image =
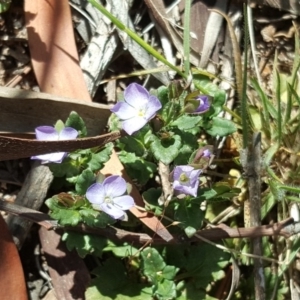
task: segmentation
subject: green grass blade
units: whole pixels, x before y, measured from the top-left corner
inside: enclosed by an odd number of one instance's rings
[[[288,121],[291,119],[292,105],[293,94],[292,90],[293,90],[292,86],[287,82],[287,103],[286,107],[284,120],[283,125],[285,127]]]
[[[261,101],[263,107],[263,111],[262,111],[264,118],[265,122],[264,125],[266,126],[267,132],[269,132],[271,131],[270,124],[270,119],[268,105],[269,99],[261,88],[256,79],[251,79],[251,82],[253,87],[257,93]]]
[[[277,119],[277,135],[278,133],[277,141],[279,145],[281,145],[282,137],[282,120],[281,101],[281,91],[280,86],[281,88],[281,82],[279,73],[276,69],[276,82],[277,80],[276,88],[276,92],[275,96],[277,101],[277,112],[278,110]]]
[[[186,0],[185,3],[184,23],[183,43],[184,49],[184,72],[187,77],[189,76],[190,70],[190,61],[189,57],[190,51],[190,16],[191,4],[191,0]]]
[[[248,50],[249,36],[247,20],[248,16],[247,10],[247,6],[248,5],[244,4],[244,23],[245,21],[244,28],[244,50],[245,48],[244,55],[244,65],[242,83],[241,107],[242,126],[243,130],[243,149],[247,149],[249,140],[248,135],[248,124],[247,119],[248,121],[247,97],[247,84],[248,72],[247,68],[248,64],[248,53],[247,48]]]
[[[166,60],[161,54],[148,44],[134,32],[132,31],[128,28],[121,22],[108,11],[99,3],[94,0],[87,0],[95,7],[115,24],[116,27],[128,34],[131,38],[148,52],[154,57],[175,71],[184,78],[186,79],[188,77],[181,70]]]

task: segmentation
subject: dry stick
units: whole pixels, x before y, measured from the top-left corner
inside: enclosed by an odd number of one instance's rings
[[[261,133],[253,133],[252,148],[248,153],[247,170],[249,195],[250,203],[250,227],[261,226],[261,180],[260,176],[261,168]],[[265,282],[263,265],[263,261],[260,259],[254,259],[254,272],[255,294],[255,299],[260,300],[265,299]],[[252,244],[253,254],[259,257],[263,257],[263,250],[262,241],[261,237],[257,237],[252,240]]]
[[[112,227],[102,228],[90,227],[83,224],[80,224],[76,226],[62,226],[58,225],[57,221],[52,219],[48,214],[13,203],[0,200],[0,210],[4,211],[38,224],[48,230],[53,230],[60,229],[93,234],[103,236],[117,240],[128,241],[126,242],[141,244],[148,242],[156,245],[179,244],[194,242],[199,242],[199,239],[206,239],[210,241],[215,240],[219,240],[227,238],[253,238],[265,236],[283,236],[287,239],[293,235],[300,233],[300,222],[295,223],[292,217],[280,222],[270,225],[266,225],[248,228],[232,228],[222,224],[209,229],[205,229],[198,231],[196,236],[189,239],[184,235],[180,235],[174,236],[174,240],[168,242],[158,236],[152,238],[149,234],[131,232]],[[241,254],[238,250],[237,254]]]
[[[21,74],[18,74],[13,77],[5,86],[7,87],[11,87],[12,88],[16,86],[24,77],[24,75],[27,75],[32,69],[30,65],[26,65],[23,70]]]
[[[246,119],[246,115],[245,98],[243,84],[247,83],[243,79],[241,59],[241,54],[238,42],[234,32],[234,30],[229,18],[220,11],[212,10],[222,15],[226,19],[232,43],[235,63],[236,78],[237,94],[242,107],[242,124],[245,131],[243,135],[243,151],[241,151],[241,161],[244,169],[249,177],[248,181],[249,187],[249,197],[250,201],[245,201],[244,206],[244,212],[245,224],[247,219],[247,212],[250,216],[250,221],[249,219],[250,226],[257,226],[261,225],[260,218],[261,201],[260,196],[260,146],[261,146],[259,133],[254,134],[253,139],[253,153],[250,154],[247,147],[248,140],[247,133],[247,124]],[[265,286],[263,269],[262,260],[258,258],[254,260],[254,272],[255,294],[257,300],[265,300]],[[262,257],[263,253],[261,238],[257,238],[252,241],[254,257]]]
[[[171,198],[173,194],[173,188],[171,184],[169,179],[170,173],[169,165],[165,165],[163,162],[159,161],[158,166],[158,172],[160,176],[163,193],[159,199],[159,203],[160,201],[162,205],[163,204],[168,205],[169,199],[171,199]]]
[[[24,183],[20,191],[17,196],[15,203],[30,207],[34,209],[39,209],[41,206],[46,196],[48,189],[53,178],[52,172],[49,170],[48,166],[42,165],[37,160],[30,171],[27,175]],[[35,220],[26,219],[11,215],[7,218],[6,222],[10,231],[12,234],[15,243],[18,249],[21,248],[29,232],[32,225],[32,220],[34,223]]]

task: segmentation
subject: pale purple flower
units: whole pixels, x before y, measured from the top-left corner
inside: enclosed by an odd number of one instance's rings
[[[73,128],[69,127],[64,127],[59,133],[54,127],[50,126],[40,126],[35,129],[36,137],[36,139],[42,141],[48,141],[67,140],[71,140],[76,139],[78,135],[78,131]],[[63,159],[67,154],[66,152],[57,152],[53,153],[45,154],[42,155],[32,156],[31,159],[41,160],[43,164],[44,163],[52,162],[55,163],[61,163]]]
[[[127,189],[126,181],[120,176],[115,175],[107,177],[102,183],[95,183],[89,187],[86,193],[86,197],[95,209],[103,211],[110,216],[115,219],[122,219],[126,216],[124,210],[128,210],[134,206],[134,201],[132,197],[125,194]]]
[[[201,96],[196,97],[196,101],[197,99],[199,102],[199,106],[191,113],[196,114],[197,114],[205,112],[210,108],[210,105],[208,96],[204,95],[199,95]]]
[[[122,122],[122,128],[130,135],[142,128],[150,119],[154,117],[156,113],[162,106],[160,102],[156,96],[150,95],[148,91],[142,86],[136,83],[132,83],[125,89],[124,94],[124,102],[119,102],[110,110],[115,113]]]
[[[205,149],[203,152],[203,157],[205,157],[210,158],[211,154],[212,154],[210,150],[209,149]]]
[[[195,197],[197,196],[197,192],[199,184],[199,176],[202,171],[201,170],[197,170],[192,167],[187,165],[182,165],[184,166],[176,166],[173,172],[173,187],[177,194],[182,194],[191,195]]]

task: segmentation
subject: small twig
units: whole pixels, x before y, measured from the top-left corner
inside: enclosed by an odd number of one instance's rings
[[[158,172],[160,176],[162,186],[163,194],[160,198],[159,201],[163,203],[161,204],[168,204],[168,199],[172,199],[171,198],[173,194],[173,188],[171,184],[169,179],[170,173],[169,165],[166,165],[160,161],[159,160],[158,167]]]
[[[13,203],[6,201],[0,200],[0,210],[4,211],[10,214],[26,219],[30,221],[38,224],[48,230],[52,230],[56,228],[58,226],[56,220],[54,220],[48,215],[39,211],[32,209]]]
[[[158,236],[152,237],[144,233],[131,232],[112,227],[102,228],[90,227],[83,224],[80,224],[76,226],[63,226],[58,225],[56,220],[51,219],[47,214],[12,203],[4,201],[0,201],[0,209],[7,212],[18,216],[39,224],[48,230],[54,230],[59,229],[88,233],[107,237],[114,240],[125,241],[136,244],[143,244],[147,242],[150,242],[155,245],[180,244],[187,242],[199,242],[199,237],[212,241],[213,240],[219,240],[229,238],[252,238],[266,236],[283,236],[287,238],[293,235],[300,233],[300,222],[294,223],[294,219],[290,218],[274,224],[247,228],[231,228],[223,224],[221,224],[213,228],[201,230],[197,232],[197,237],[193,237],[189,239],[184,235],[175,235],[173,240],[167,242]]]
[[[97,28],[97,24],[94,21],[88,14],[88,13],[79,6],[78,6],[74,4],[70,1],[69,0],[69,5],[83,16],[86,18],[95,29]]]
[[[39,161],[35,161],[30,171],[27,175],[23,185],[21,189],[16,198],[15,203],[26,210],[27,207],[34,210],[39,210],[43,203],[50,185],[53,179],[53,175],[48,166],[42,165]],[[23,215],[21,210],[21,214],[16,214],[16,216],[9,215],[6,222],[15,242],[16,246],[20,249],[28,234],[32,225],[32,220],[18,217]],[[38,221],[40,220],[35,218],[36,214],[32,216],[30,212],[26,212],[32,217],[34,222]]]
[[[261,180],[260,176],[261,168],[261,133],[253,133],[252,148],[248,153],[247,169],[248,181],[249,194],[250,206],[250,226],[261,226]],[[260,259],[254,259],[254,273],[255,295],[255,299],[260,300],[264,300],[266,295],[265,286],[264,270],[263,261]],[[252,240],[252,244],[253,254],[259,257],[263,257],[263,250],[262,241],[261,237],[257,237]]]
[[[30,65],[26,65],[23,70],[21,74],[18,74],[11,79],[5,86],[7,87],[11,87],[12,88],[16,86],[24,77],[24,75],[28,74],[32,69]]]
[[[252,9],[249,3],[247,3],[247,16],[248,20],[247,21],[249,36],[250,40],[250,44],[252,55],[254,67],[258,81],[259,85],[262,86],[262,80],[261,78],[257,60],[256,53],[256,46],[254,30],[253,19]]]

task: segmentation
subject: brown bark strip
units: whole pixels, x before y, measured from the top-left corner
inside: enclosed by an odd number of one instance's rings
[[[22,158],[29,157],[34,155],[38,155],[56,152],[68,152],[73,151],[79,149],[85,149],[104,145],[117,139],[121,136],[119,132],[114,132],[112,133],[106,134],[94,137],[85,138],[72,140],[48,141],[42,141],[9,137],[5,136],[0,136],[0,160],[6,160]]]

